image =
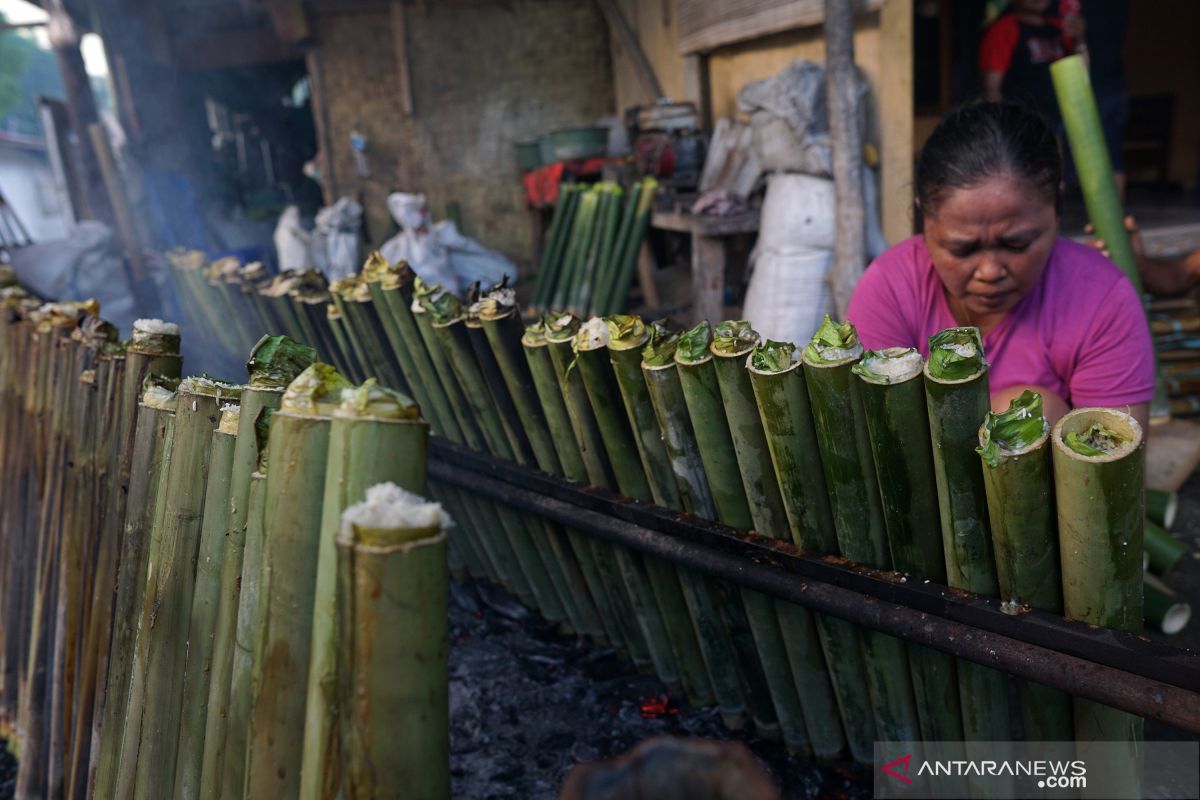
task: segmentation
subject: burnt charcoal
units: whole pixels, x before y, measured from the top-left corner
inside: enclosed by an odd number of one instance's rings
[[[851,763],[820,764],[791,757],[781,745],[765,742],[749,734],[726,731],[715,708],[692,709],[683,698],[673,697],[655,677],[644,675],[610,649],[591,647],[576,637],[566,636],[498,589],[467,581],[452,588],[450,608],[451,795],[466,800],[553,800],[577,765],[613,759],[654,735],[742,741],[779,786],[783,800],[813,797],[853,800],[870,797],[871,773]],[[522,614],[509,614],[515,605]]]

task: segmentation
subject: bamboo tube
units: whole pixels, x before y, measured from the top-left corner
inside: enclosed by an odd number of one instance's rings
[[[568,314],[546,315],[542,322],[542,330],[558,387],[571,424],[572,436],[588,481],[594,485],[615,490],[616,484],[596,418],[581,375],[571,366],[574,362],[573,341],[579,326],[578,318]],[[635,573],[622,573],[617,547],[591,538],[589,542],[598,571],[605,584],[607,595],[613,607],[613,616],[605,615],[616,632],[615,642],[627,646],[632,661],[640,669],[650,668],[652,661],[644,633],[645,627],[636,612],[634,589],[630,587],[629,580],[638,580]],[[610,637],[615,633],[610,628]]]
[[[793,542],[805,552],[816,554],[839,552],[802,367],[795,344],[769,341],[755,348],[746,363],[788,517]],[[866,696],[866,678],[857,628],[843,621],[824,615],[813,615],[824,652],[847,741],[854,759],[867,765],[872,762],[875,731],[869,700]],[[787,624],[781,616],[781,625]]]
[[[1035,392],[1025,391],[1004,413],[987,413],[978,436],[996,562],[999,591],[1005,607],[1015,611],[1024,605],[1055,614],[1062,614],[1062,598],[1049,445],[1050,428],[1042,413],[1042,397]],[[1016,681],[1019,710],[1025,738],[1033,741],[1064,741],[1072,738],[1071,701],[1067,694],[1035,682],[1021,679]]]
[[[1144,543],[1149,569],[1160,575],[1168,573],[1179,561],[1188,549],[1187,544],[1177,539],[1170,533],[1157,524],[1147,519],[1145,525]]]
[[[1191,605],[1179,597],[1178,593],[1150,574],[1145,574],[1144,579],[1144,617],[1146,622],[1168,635],[1178,634],[1188,625],[1192,612]]]
[[[920,353],[910,348],[890,348],[880,351],[868,351],[851,370],[858,376],[865,417],[867,421],[889,543],[895,569],[942,583],[947,575],[941,540],[938,536],[938,501],[935,485],[928,480],[934,471]],[[922,739],[929,741],[962,741],[962,715],[953,657],[909,643],[908,651]]]
[[[562,255],[573,220],[575,205],[578,199],[579,184],[564,184],[559,187],[559,195],[537,275],[531,307],[536,310],[544,309],[554,292],[556,283],[561,271]]]
[[[571,239],[564,256],[563,271],[550,304],[551,308],[567,308],[574,304],[578,296],[587,251],[594,237],[596,214],[598,209],[600,194],[593,187],[581,193],[572,228]]]
[[[749,530],[753,523],[741,479],[727,420],[721,402],[717,375],[709,345],[712,340],[710,323],[702,322],[679,338],[674,358],[689,415],[719,520],[733,527]],[[743,590],[740,599],[728,589],[722,605],[730,635],[737,651],[745,698],[757,730],[766,738],[786,737],[788,746],[802,750],[808,748],[807,733],[800,739],[802,719],[795,709],[795,697],[785,694],[790,682],[782,677],[790,670],[786,653],[774,637],[763,636],[774,616],[760,594]],[[788,716],[781,729],[779,717],[781,707]],[[757,618],[757,631],[751,626]]]
[[[453,523],[438,506],[389,483],[369,488],[365,501],[345,511],[338,538],[339,700],[346,713],[342,744],[346,796],[354,800],[401,794],[414,800],[446,800],[450,797],[446,531]]]
[[[271,462],[264,494],[263,548],[256,628],[254,638],[250,712],[245,765],[245,792],[248,797],[298,796],[304,727],[306,681],[312,642],[312,624],[321,524],[321,512],[332,414],[349,383],[328,364],[315,363],[299,375],[286,389],[278,411],[271,415]]]
[[[249,583],[257,584],[259,560],[249,567],[246,557],[252,476],[259,469],[270,413],[279,406],[285,386],[315,361],[316,351],[285,336],[262,336],[254,347],[247,362],[249,380],[241,395],[241,405],[230,471],[230,495],[224,512],[214,511],[224,518],[225,544],[221,554],[218,597],[212,647],[212,665],[208,691],[200,787],[213,787],[214,792],[221,786],[225,769],[224,759],[227,752],[237,752],[239,761],[244,752],[245,728],[240,729],[239,749],[230,750],[231,697],[242,590]],[[257,524],[261,531],[261,511]]]
[[[644,177],[641,182],[641,192],[634,210],[635,214],[629,234],[622,242],[609,290],[607,304],[604,309],[606,313],[616,313],[624,308],[637,263],[639,249],[649,227],[652,209],[657,190],[657,181],[651,177]]]
[[[238,398],[239,388],[204,378],[188,378],[179,387],[170,465],[160,502],[165,512],[152,529],[146,584],[134,658],[129,707],[117,787],[118,796],[165,796],[173,789],[182,699],[183,668],[188,646],[187,635],[195,577],[194,566],[200,532],[211,439],[222,401]]]
[[[656,472],[659,482],[669,475],[675,480],[679,509],[710,519],[717,517],[674,362],[674,356],[679,336],[659,321],[651,325],[640,364],[646,389],[646,396],[662,434],[663,445],[670,462],[670,473]],[[723,721],[730,730],[740,730],[746,725],[745,702],[737,667],[737,655],[717,602],[719,591],[713,580],[688,570],[678,570],[680,582],[695,627],[699,645]]]
[[[1052,429],[1053,461],[1060,552],[1062,556],[1064,610],[1067,617],[1099,626],[1140,633],[1143,622],[1142,569],[1144,517],[1143,472],[1143,433],[1136,419],[1113,409],[1080,408],[1065,414]],[[1090,701],[1074,698],[1075,734],[1076,741],[1129,741],[1129,750],[1120,757],[1114,756],[1102,766],[1105,789],[1114,797],[1140,793],[1142,718]]]
[[[761,338],[746,321],[724,321],[715,326],[710,349],[732,442],[755,530],[773,539],[790,539],[790,527],[746,363]],[[773,603],[775,619],[751,620],[760,652],[782,646],[786,652],[794,687],[793,692],[784,693],[788,704],[794,695],[811,748],[820,759],[836,758],[846,746],[845,738],[813,619],[806,609],[789,603]],[[782,712],[778,715],[787,738],[786,719]],[[796,706],[787,710],[794,714]]]
[[[958,327],[942,331],[929,338],[930,358],[923,371],[944,555],[948,586],[995,598],[999,593],[982,465],[975,451],[980,424],[990,409],[988,369],[978,328]],[[1010,739],[1007,678],[1001,672],[961,659],[957,664],[964,737],[969,741],[1002,741]]]
[[[311,629],[312,645],[308,666],[300,784],[300,798],[335,798],[341,786],[342,763],[338,757],[339,708],[336,694],[339,635],[336,612],[337,552],[334,544],[342,513],[377,483],[391,482],[410,492],[425,493],[428,424],[420,418],[420,411],[410,399],[369,380],[360,387],[342,392],[342,402],[334,413],[329,439]]]
[[[834,323],[827,315],[802,354],[804,374],[814,419],[814,424],[840,552],[843,557],[879,569],[891,569],[892,563],[888,549],[868,429],[860,395],[860,383],[851,373],[851,367],[861,358],[863,350],[851,323]],[[893,637],[867,629],[860,629],[862,653],[875,722],[876,735],[883,741],[917,741],[920,734],[905,643]]]
[[[1178,509],[1178,493],[1170,492],[1146,489],[1147,519],[1167,530],[1173,528]]]
[[[220,573],[227,536],[227,509],[230,501],[233,457],[236,443],[240,406],[231,404],[222,406],[218,425],[212,435],[203,518],[196,564],[190,619],[187,630],[187,653],[182,684],[182,697],[173,794],[178,798],[199,798],[203,792],[201,780],[209,693],[217,610],[220,592]]]

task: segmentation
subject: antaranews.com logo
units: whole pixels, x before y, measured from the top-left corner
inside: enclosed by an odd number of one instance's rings
[[[1038,788],[1087,788],[1087,767],[1082,760],[1063,761],[1042,759],[1034,760],[956,760],[921,760],[915,771],[915,776],[976,778],[997,777],[1035,777]],[[881,767],[883,773],[907,785],[914,785],[914,780],[908,776],[912,766],[913,754],[909,753]]]

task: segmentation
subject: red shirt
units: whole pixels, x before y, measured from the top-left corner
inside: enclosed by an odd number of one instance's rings
[[[1063,30],[1061,19],[1054,17],[1045,17],[1040,25],[1021,22],[1013,12],[1006,12],[988,27],[980,46],[979,65],[981,72],[997,72],[1005,74],[1001,93],[1005,99],[1023,103],[1056,122],[1060,116],[1049,70],[1050,64],[1072,52],[1073,44]]]

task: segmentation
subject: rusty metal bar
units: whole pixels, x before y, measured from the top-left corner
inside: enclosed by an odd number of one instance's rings
[[[445,482],[640,551],[838,617],[1177,727],[1200,735],[1200,659],[1190,653],[1129,634],[1100,629],[1034,611],[1014,616],[999,611],[999,602],[896,574],[863,569],[837,558],[804,556],[791,546],[577,484],[433,438],[431,442],[430,479]]]

